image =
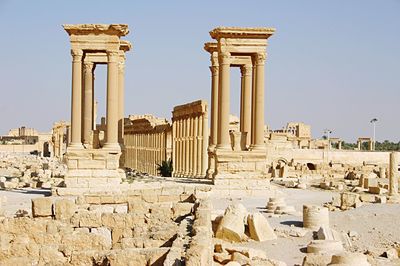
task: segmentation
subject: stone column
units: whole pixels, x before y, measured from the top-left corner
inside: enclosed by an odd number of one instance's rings
[[[242,92],[241,94],[242,98],[241,100],[242,104],[240,112],[241,120],[240,131],[243,132],[247,132],[247,136],[246,145],[250,145],[251,131],[251,101],[252,101],[251,97],[252,93],[251,94],[252,84],[251,76],[252,74],[252,66],[250,65],[244,65],[241,67],[242,83],[242,89],[241,87]]]
[[[93,118],[93,74],[94,66],[93,62],[84,62],[84,89],[83,122],[83,143],[87,145],[92,143],[91,139],[91,134],[93,122],[92,120]]]
[[[185,153],[184,159],[185,157],[185,167],[184,172],[185,176],[187,176],[189,175],[190,163],[189,165],[190,156],[189,135],[190,130],[189,117],[188,117],[184,119],[186,128],[185,133],[185,141],[186,147],[185,151],[184,155]]]
[[[339,141],[338,144],[338,149],[341,150],[342,148],[342,141]]]
[[[361,150],[361,141],[358,140],[357,143],[358,150]]]
[[[218,117],[218,128],[217,149],[231,149],[229,131],[229,124],[230,102],[230,52],[220,52],[219,55],[219,88]]]
[[[82,99],[82,61],[83,51],[76,49],[72,49],[71,54],[73,58],[72,65],[72,91],[71,114],[71,141],[69,144],[70,147],[77,148],[83,148],[81,140],[81,131],[82,133],[81,127]]]
[[[213,52],[211,58],[211,60],[212,64],[210,68],[211,72],[211,123],[210,142],[210,147],[214,147],[217,143],[218,125],[218,95],[219,73],[218,54],[217,52]]]
[[[183,122],[182,119],[179,119],[179,143],[180,143],[179,147],[179,151],[178,156],[179,164],[178,168],[179,170],[179,174],[180,178],[182,176],[183,168],[183,157],[184,149],[183,138],[182,140],[184,130],[183,126]]]
[[[398,153],[396,152],[392,152],[390,153],[389,170],[389,196],[396,197],[398,197],[398,168],[399,162]]]
[[[189,157],[189,162],[188,173],[189,177],[192,177],[193,175],[193,164],[194,160],[193,151],[193,128],[194,130],[193,123],[193,117],[189,117],[188,119],[189,127],[189,132],[188,137],[189,147],[187,157]]]
[[[107,135],[106,142],[103,148],[118,149],[119,151],[120,147],[118,141],[118,120],[119,116],[118,111],[118,51],[107,51],[108,62],[107,81],[107,102],[106,125]]]
[[[172,121],[172,155],[173,169],[172,176],[175,176],[177,169],[176,151],[178,150],[177,143],[177,125],[176,121]]]
[[[254,104],[255,100],[256,78],[256,65],[255,60],[256,59],[252,58],[252,65],[253,63],[252,70],[252,85],[251,102],[252,100],[251,109],[251,123],[250,142],[251,146],[253,146],[255,141],[254,136],[254,130],[253,130],[255,122],[254,118],[255,116],[255,108]]]
[[[207,135],[208,137],[208,120],[207,113],[204,113],[199,119],[199,133],[201,128],[201,133],[198,134],[201,136],[201,146],[200,151],[201,149],[202,158],[200,159],[199,157],[200,162],[201,172],[201,177],[205,177],[206,176],[207,164],[206,165],[207,159],[207,154],[208,140]]]
[[[194,142],[193,147],[193,176],[196,177],[199,175],[199,162],[200,158],[198,156],[198,149],[199,135],[198,126],[199,116],[196,115],[194,119],[193,128],[193,136]]]
[[[120,55],[120,60],[118,66],[118,113],[119,117],[118,126],[118,142],[123,145],[124,129],[124,87],[125,81],[124,77],[125,71],[125,57],[124,53],[122,55]]]
[[[255,95],[253,104],[255,113],[254,114],[254,126],[252,130],[254,130],[254,143],[252,149],[265,149],[264,138],[264,80],[264,66],[266,57],[265,53],[257,53],[255,57],[256,69],[256,80]]]

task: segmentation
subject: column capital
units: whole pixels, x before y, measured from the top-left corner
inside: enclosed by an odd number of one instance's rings
[[[254,59],[256,65],[261,65],[265,64],[265,61],[267,56],[266,52],[260,52],[255,54]]]
[[[84,73],[92,73],[92,72],[94,68],[94,63],[92,62],[84,62],[83,65],[84,69]]]
[[[119,54],[119,52],[118,51],[108,50],[106,52],[109,64],[111,62],[118,62]]]
[[[71,54],[73,58],[73,62],[81,61],[83,56],[83,51],[80,49],[71,49]]]
[[[219,53],[218,54],[218,60],[220,65],[225,64],[230,64],[231,58],[231,53],[229,52],[221,52]]]
[[[218,58],[218,52],[213,52],[211,55],[211,65],[213,66],[217,66],[219,65]]]
[[[253,67],[251,64],[244,64],[246,65],[242,65],[240,68],[241,73],[242,77],[245,76],[250,76],[252,75],[252,71]]]
[[[120,61],[118,65],[118,69],[121,74],[125,73],[125,63]]]
[[[218,65],[216,66],[211,66],[209,67],[211,71],[212,75],[213,76],[217,76],[219,73],[219,67]]]

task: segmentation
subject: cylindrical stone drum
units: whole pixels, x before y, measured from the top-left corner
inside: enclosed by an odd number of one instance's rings
[[[345,252],[335,255],[333,255],[332,258],[331,263],[327,265],[334,266],[344,265],[353,266],[370,266],[370,264],[367,259],[367,258],[364,254],[358,253],[351,253]]]
[[[323,225],[329,227],[329,212],[328,208],[320,206],[310,205],[303,205],[303,227],[315,230],[317,230]]]
[[[307,253],[320,254],[333,254],[344,251],[343,250],[343,246],[341,242],[342,241],[332,240],[313,240],[307,247]]]

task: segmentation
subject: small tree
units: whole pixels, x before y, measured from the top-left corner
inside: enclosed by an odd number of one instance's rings
[[[169,160],[163,160],[161,164],[157,164],[157,169],[160,175],[164,177],[171,177],[172,175],[173,167],[172,163],[172,159],[167,159]]]

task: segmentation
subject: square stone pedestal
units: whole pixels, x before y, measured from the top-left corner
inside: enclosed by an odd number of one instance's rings
[[[113,150],[109,149],[82,149],[68,148],[65,156],[68,170],[65,179],[65,186],[68,188],[109,188],[120,185],[121,181],[121,177],[124,173],[119,168],[119,160],[122,152],[118,149]]]
[[[213,156],[215,164],[215,172],[213,176],[213,183],[216,185],[243,188],[248,189],[252,187],[269,187],[269,179],[267,179],[266,156],[266,150],[238,151],[215,149]]]

